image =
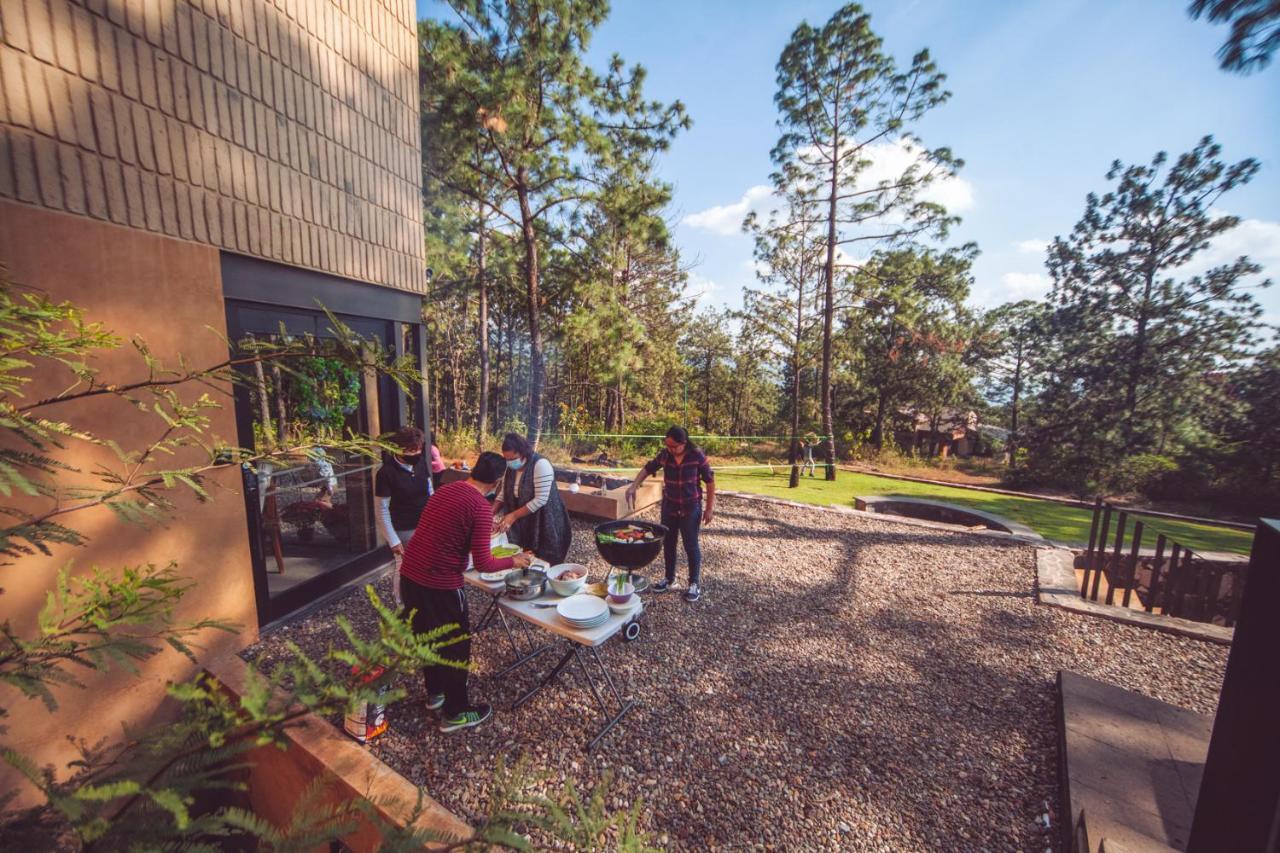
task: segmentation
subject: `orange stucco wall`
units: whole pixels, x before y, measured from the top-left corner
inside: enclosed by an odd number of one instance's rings
[[[14,282],[44,290],[57,300],[70,300],[122,338],[141,337],[161,360],[175,365],[180,354],[192,365],[210,365],[226,357],[224,310],[217,249],[71,215],[0,201],[0,257]],[[213,502],[202,504],[185,494],[177,496],[177,513],[162,526],[143,528],[122,524],[106,509],[69,514],[64,520],[91,538],[86,548],[60,547],[49,557],[26,557],[0,569],[0,616],[21,631],[31,629],[57,569],[73,561],[75,571],[176,560],[182,573],[198,584],[185,598],[181,613],[187,617],[214,616],[242,624],[240,634],[205,636],[205,658],[245,645],[256,637],[256,617],[246,523],[238,476],[233,475],[210,482]],[[5,743],[41,763],[63,768],[74,752],[58,732],[72,732],[88,742],[119,735],[122,723],[138,724],[154,717],[161,708],[164,681],[190,673],[190,663],[168,651],[145,665],[141,681],[123,672],[84,676],[87,690],[59,689],[59,719],[53,724],[42,704],[5,691],[0,702],[11,711]],[[164,428],[156,415],[141,413],[122,400],[103,397],[71,405],[50,407],[47,414],[135,449]],[[136,352],[127,344],[97,362],[105,378],[127,381],[145,376]],[[62,458],[84,471],[97,462],[119,466],[111,453],[82,444],[69,444]],[[223,408],[214,412],[210,433],[235,444],[233,408],[230,396],[221,397]],[[28,400],[67,387],[68,373],[55,370],[42,372],[27,392]],[[12,788],[16,780],[0,767],[0,791]],[[189,388],[183,394],[198,395],[204,388]]]

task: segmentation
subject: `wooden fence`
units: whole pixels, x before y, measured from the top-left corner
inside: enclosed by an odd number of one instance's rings
[[[1246,565],[1206,560],[1191,549],[1162,533],[1154,536],[1154,550],[1150,546],[1152,539],[1143,522],[1128,511],[1116,508],[1099,498],[1095,502],[1087,551],[1083,558],[1083,577],[1080,592],[1083,599],[1098,601],[1105,581],[1105,603],[1131,607],[1134,595],[1146,612],[1233,627],[1238,617]],[[1143,553],[1144,535],[1149,546]]]

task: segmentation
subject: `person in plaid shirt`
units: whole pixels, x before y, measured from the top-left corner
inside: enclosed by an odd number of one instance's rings
[[[685,601],[696,602],[700,597],[701,552],[699,542],[700,525],[710,523],[713,517],[715,497],[714,475],[704,452],[693,444],[684,428],[673,426],[666,433],[663,450],[641,470],[626,494],[628,504],[634,508],[637,490],[644,480],[662,470],[665,478],[661,506],[661,522],[669,531],[664,541],[665,578],[652,586],[653,592],[665,592],[675,582],[677,537],[683,539],[688,565],[688,587],[685,594]],[[704,509],[703,502],[703,482],[706,486]]]

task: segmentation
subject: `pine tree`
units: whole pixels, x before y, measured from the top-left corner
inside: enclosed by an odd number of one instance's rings
[[[871,30],[869,14],[853,3],[843,6],[820,28],[804,22],[794,31],[778,62],[776,103],[783,133],[772,154],[778,168],[773,181],[778,188],[799,187],[810,197],[804,218],[826,222],[826,257],[823,278],[822,415],[826,444],[827,479],[835,479],[832,384],[832,341],[837,267],[853,245],[897,241],[932,233],[943,234],[953,220],[940,205],[922,199],[921,191],[938,178],[952,175],[961,164],[947,148],[924,149],[907,127],[950,96],[943,87],[944,79],[925,50],[918,52],[905,72],[882,49],[882,40]],[[877,156],[890,163],[895,155],[905,155],[907,164],[890,177],[874,180],[869,176]]]
[[[810,365],[816,354],[815,333],[822,313],[811,308],[812,297],[818,291],[825,257],[825,245],[818,223],[807,218],[808,200],[793,189],[785,209],[773,211],[765,224],[753,212],[743,226],[754,238],[758,277],[765,286],[763,290],[748,289],[744,294],[743,324],[773,339],[785,355],[785,373],[790,399],[789,488],[799,487],[799,445],[801,424],[800,371]]]
[[[976,249],[968,246],[942,253],[914,248],[878,253],[855,276],[859,304],[850,313],[846,329],[850,349],[860,366],[859,380],[871,393],[874,405],[870,441],[878,450],[883,448],[891,420],[899,407],[910,406],[914,413],[927,409],[935,414],[964,400],[969,392],[970,374],[967,359],[972,322],[964,305],[970,291],[970,268]]]
[[[981,321],[982,329],[975,338],[977,357],[981,362],[987,396],[994,402],[1007,406],[1007,420],[1008,438],[1004,444],[1010,466],[1017,465],[1017,453],[1021,440],[1020,428],[1023,402],[1036,374],[1043,367],[1038,345],[1045,321],[1045,308],[1043,303],[1033,300],[1022,300],[1000,305],[985,314]]]
[[[1217,160],[1221,148],[1207,136],[1194,149],[1171,162],[1163,151],[1147,166],[1127,166],[1116,160],[1106,177],[1116,185],[1101,196],[1089,194],[1084,215],[1067,238],[1055,238],[1046,263],[1054,282],[1050,300],[1055,308],[1047,326],[1054,372],[1042,398],[1033,462],[1046,479],[1070,479],[1078,486],[1105,485],[1107,468],[1134,454],[1167,453],[1206,396],[1215,393],[1205,378],[1242,359],[1254,344],[1260,309],[1246,285],[1262,269],[1245,256],[1194,275],[1185,269],[1216,239],[1240,224],[1237,217],[1217,213],[1214,208],[1225,193],[1250,181],[1260,166],[1251,158],[1230,165]]]
[[[585,56],[592,34],[608,15],[608,4],[600,0],[451,0],[449,5],[458,22],[431,22],[425,26],[433,33],[432,75],[424,85],[455,93],[440,100],[451,108],[441,121],[440,134],[479,132],[487,155],[476,161],[477,182],[451,182],[447,174],[437,175],[456,191],[473,198],[473,186],[480,181],[503,187],[512,201],[492,210],[518,232],[522,246],[529,361],[528,430],[535,443],[543,430],[546,338],[543,319],[546,298],[541,274],[552,230],[595,194],[590,175],[628,158],[647,157],[665,148],[678,131],[690,125],[682,104],[647,101],[643,95],[644,70],[638,66],[628,68],[616,54],[603,74],[586,65]]]

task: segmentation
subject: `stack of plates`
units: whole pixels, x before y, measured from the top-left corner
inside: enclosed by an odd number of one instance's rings
[[[597,596],[586,594],[576,594],[565,599],[557,605],[557,611],[561,619],[570,626],[579,629],[588,629],[600,626],[606,622],[611,614],[606,602]]]

